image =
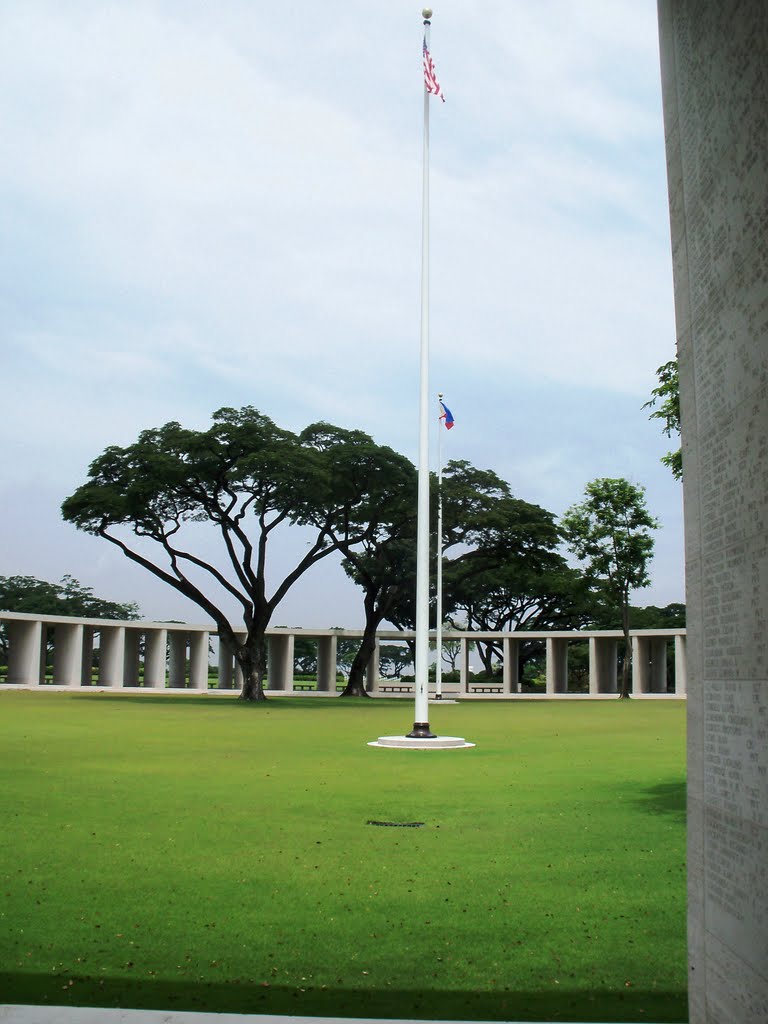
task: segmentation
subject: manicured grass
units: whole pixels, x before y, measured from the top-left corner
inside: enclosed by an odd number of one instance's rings
[[[686,1019],[684,815],[685,707],[678,701],[462,703],[430,709],[432,727],[439,733],[463,735],[479,744],[471,750],[420,752],[368,748],[366,741],[410,728],[414,707],[407,701],[274,699],[264,706],[244,706],[231,698],[3,693],[0,704],[0,1001],[319,1015],[573,1021],[682,1021]],[[421,828],[373,827],[368,821],[425,822]]]

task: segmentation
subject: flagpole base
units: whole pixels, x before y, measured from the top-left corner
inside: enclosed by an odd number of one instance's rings
[[[368,746],[392,749],[429,750],[451,750],[472,748],[476,745],[462,737],[446,736],[416,737],[408,736],[381,736],[375,741],[369,741]]]
[[[432,733],[428,722],[424,723],[416,722],[413,727],[413,729],[407,736],[408,738],[419,739],[436,739],[437,737]]]

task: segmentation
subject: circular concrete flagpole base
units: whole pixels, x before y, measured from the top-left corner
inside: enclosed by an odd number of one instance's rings
[[[380,736],[377,741],[369,741],[368,746],[396,749],[440,750],[449,749],[463,749],[474,747],[474,743],[466,741],[463,737],[441,736],[435,736],[430,738],[407,736]]]

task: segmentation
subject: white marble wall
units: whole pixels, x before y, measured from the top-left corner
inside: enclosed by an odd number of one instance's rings
[[[688,794],[689,980],[690,1024],[765,1024],[768,1019],[768,4],[765,0],[658,0],[682,412],[688,619]]]

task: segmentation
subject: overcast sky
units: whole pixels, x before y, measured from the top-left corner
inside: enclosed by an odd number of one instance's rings
[[[204,621],[203,613],[124,558],[106,542],[81,534],[60,519],[60,502],[85,480],[88,465],[108,444],[130,444],[142,429],[173,420],[204,429],[219,407],[252,405],[296,431],[316,419],[363,430],[415,460],[417,452],[422,110],[421,21],[418,5],[395,0],[380,4],[178,0],[0,0],[0,334],[3,404],[0,419],[0,575],[23,574],[54,581],[67,572],[105,598],[137,601],[146,617]],[[642,407],[655,383],[655,369],[674,356],[674,319],[656,17],[654,0],[445,0],[434,9],[431,48],[447,103],[431,100],[431,393],[443,391],[457,424],[445,437],[446,454],[498,472],[518,496],[561,514],[598,476],[623,476],[647,488],[647,505],[661,521],[650,588],[634,595],[635,604],[683,601],[682,489],[658,460],[671,445]],[[361,597],[338,567],[328,564],[303,578],[272,622],[321,627],[362,624]],[[305,541],[294,534],[277,552],[282,566]]]

